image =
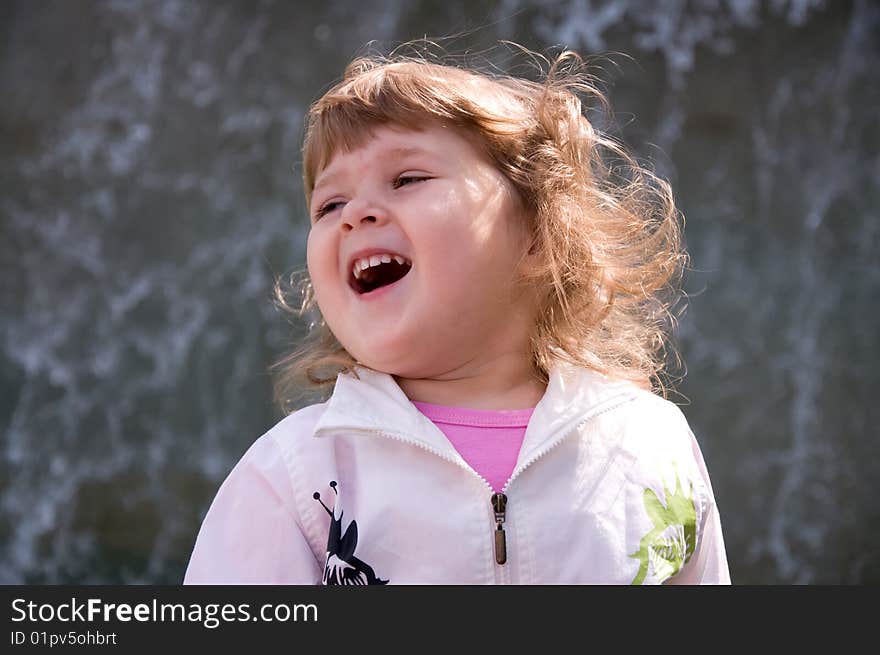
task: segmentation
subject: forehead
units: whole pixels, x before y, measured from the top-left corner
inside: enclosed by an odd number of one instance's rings
[[[375,153],[390,154],[413,154],[429,150],[427,143],[432,136],[430,128],[418,129],[402,126],[386,124],[387,125],[367,126],[363,127],[358,138],[350,143],[337,143],[335,148],[329,154],[324,170],[330,168],[336,160],[351,154]]]

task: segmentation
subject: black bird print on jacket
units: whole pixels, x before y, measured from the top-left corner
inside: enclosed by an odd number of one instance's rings
[[[328,538],[327,553],[322,580],[324,585],[385,585],[389,581],[379,579],[369,565],[354,556],[358,537],[356,521],[352,520],[343,535],[342,530],[342,522],[343,512],[340,494],[335,481],[330,481],[329,486],[335,491],[336,499],[332,512],[320,499],[320,494],[316,491],[312,497],[319,502],[331,517],[331,521]]]

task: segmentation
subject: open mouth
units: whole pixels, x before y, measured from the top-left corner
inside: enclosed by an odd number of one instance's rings
[[[395,283],[407,275],[412,267],[412,263],[404,257],[387,253],[360,258],[353,263],[349,283],[350,287],[358,294],[366,294],[388,285]]]

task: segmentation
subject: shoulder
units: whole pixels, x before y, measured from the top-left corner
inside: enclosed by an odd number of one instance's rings
[[[709,505],[713,502],[711,487],[697,440],[682,410],[672,402],[643,389],[633,388],[630,399],[614,408],[606,418],[608,430],[613,434],[617,452],[626,463],[625,474],[632,502],[639,507],[655,498],[665,504],[669,498],[682,498],[691,503],[698,522]]]
[[[223,481],[209,510],[206,520],[216,522],[218,517],[235,515],[244,507],[249,514],[267,513],[267,508],[278,508],[288,516],[294,517],[295,523],[300,524],[297,499],[305,492],[297,487],[302,468],[309,468],[310,462],[301,453],[310,452],[306,445],[318,441],[312,438],[314,426],[323,412],[323,404],[309,406],[288,415],[255,440],[239,459]]]
[[[279,421],[266,432],[256,439],[238,461],[229,477],[244,476],[263,480],[277,491],[289,487],[289,480],[296,462],[304,448],[311,443],[315,425],[324,411],[325,403],[308,406],[293,412]]]
[[[297,433],[307,430],[311,431],[326,409],[328,402],[323,402],[306,406],[292,412],[277,423],[269,432],[277,436],[284,435],[289,435],[293,436]]]
[[[578,392],[562,399],[590,407],[590,421],[581,426],[581,438],[593,458],[606,459],[620,469],[620,476],[641,488],[651,487],[659,491],[670,485],[675,487],[675,479],[693,481],[695,487],[700,486],[700,466],[701,458],[695,437],[683,412],[676,404],[631,382],[608,378],[590,371],[578,371],[577,386]]]
[[[691,459],[694,439],[692,430],[682,410],[674,403],[646,390],[633,387],[629,401],[618,406],[610,418],[615,421],[624,438],[624,446],[635,459],[649,464],[678,459],[685,461]]]
[[[267,448],[274,448],[285,450],[297,448],[308,442],[314,433],[317,424],[327,407],[327,402],[307,406],[293,412],[282,419],[277,423],[254,444],[255,447],[262,442],[267,442],[260,447]]]

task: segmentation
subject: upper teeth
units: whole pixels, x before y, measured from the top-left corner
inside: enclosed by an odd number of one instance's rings
[[[411,264],[408,260],[398,255],[393,255],[386,253],[373,255],[355,260],[353,267],[353,275],[358,280],[361,272],[367,268],[377,266],[383,263],[390,263],[393,258],[399,265]]]

